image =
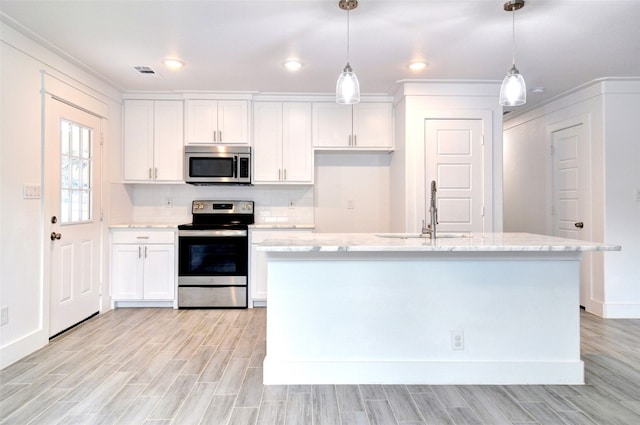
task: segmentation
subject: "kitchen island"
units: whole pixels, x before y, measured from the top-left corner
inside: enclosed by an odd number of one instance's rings
[[[584,365],[580,358],[579,292],[579,262],[584,251],[616,251],[620,246],[593,243],[524,233],[447,235],[435,240],[408,234],[316,234],[263,241],[257,250],[267,252],[268,270],[267,318],[267,343],[264,371],[264,384],[580,384],[584,382]]]

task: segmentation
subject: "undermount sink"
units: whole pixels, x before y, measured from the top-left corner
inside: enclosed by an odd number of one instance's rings
[[[430,234],[414,233],[379,233],[374,236],[385,238],[397,238],[402,239],[417,238],[430,239]],[[436,239],[445,238],[467,238],[471,236],[469,234],[459,233],[448,233],[444,232],[442,233],[436,232]]]

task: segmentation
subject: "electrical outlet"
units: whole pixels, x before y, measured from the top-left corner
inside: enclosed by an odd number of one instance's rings
[[[462,330],[452,330],[451,332],[450,330],[451,336],[451,349],[454,350],[464,350],[464,331]]]
[[[0,326],[4,325],[8,323],[8,306],[7,306],[0,308]]]
[[[172,198],[168,197],[166,199],[165,197],[164,207],[167,208],[172,208],[173,202]]]
[[[635,201],[639,201],[640,203],[640,189],[637,189],[635,193]]]

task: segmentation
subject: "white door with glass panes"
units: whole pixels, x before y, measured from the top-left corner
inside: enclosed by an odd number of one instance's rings
[[[100,307],[101,185],[101,119],[48,96],[46,103],[46,131],[44,141],[45,160],[44,165],[45,228],[48,247],[46,278],[49,290],[49,336],[56,335],[98,312]]]

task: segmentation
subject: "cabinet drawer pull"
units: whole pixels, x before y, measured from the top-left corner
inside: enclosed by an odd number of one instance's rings
[[[284,179],[286,182],[287,178],[287,171],[288,170],[284,169]]]
[[[150,167],[148,170],[148,178],[151,179],[152,179],[152,170]]]
[[[135,238],[140,239],[149,239],[149,236],[138,236]]]
[[[147,258],[147,251],[148,247],[146,245],[144,248],[144,257]]]
[[[355,133],[353,136],[353,146],[357,146],[357,136]]]
[[[154,179],[156,179],[157,181],[158,176],[158,172],[157,168],[154,168]]]
[[[222,134],[222,133],[220,129],[218,132],[219,134],[219,138],[218,136],[219,142],[221,142],[223,141]]]
[[[352,146],[352,135],[349,135],[348,138],[348,146]]]
[[[139,246],[138,249],[139,258],[143,257],[142,256],[141,249],[143,247]]]

